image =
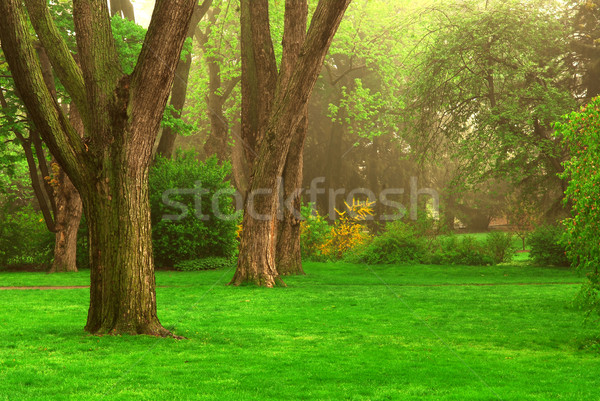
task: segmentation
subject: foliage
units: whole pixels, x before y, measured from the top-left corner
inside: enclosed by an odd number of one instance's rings
[[[143,43],[146,33],[146,29],[129,20],[116,15],[111,18],[111,27],[115,41],[117,51],[120,57],[121,66],[125,74],[131,74],[133,71],[142,48]]]
[[[34,265],[39,266],[51,263],[54,244],[54,235],[48,231],[44,224],[42,215],[30,205],[24,206],[17,209],[13,209],[6,205],[0,209],[0,268],[12,265]]]
[[[529,238],[530,252],[530,257],[535,264],[541,266],[569,266],[570,263],[566,255],[566,249],[562,238],[564,230],[561,226],[555,225],[542,225],[532,232]]]
[[[577,295],[574,301],[574,305],[580,309],[585,311],[587,319],[591,320],[594,325],[600,320],[600,276],[596,269],[595,271],[586,273],[587,281],[582,286]]]
[[[494,263],[502,263],[511,261],[515,250],[512,234],[499,231],[493,231],[485,238],[485,245],[489,254],[492,256]]]
[[[312,203],[310,205],[301,205],[301,214],[303,218],[300,227],[300,236],[302,259],[318,261],[327,259],[322,252],[323,248],[328,241],[331,234],[331,228],[328,223],[326,217],[320,215]]]
[[[542,217],[537,203],[529,199],[519,197],[514,194],[507,197],[508,205],[507,216],[508,222],[514,232],[522,241],[522,249],[525,250],[525,242],[530,233],[531,233],[540,222]]]
[[[336,213],[338,214],[338,218],[331,230],[329,238],[321,248],[321,253],[326,256],[332,259],[340,259],[348,251],[363,244],[370,238],[370,234],[363,223],[373,214],[373,208],[374,202],[366,201],[360,201],[353,199],[352,204],[344,203],[347,210],[341,212],[336,209]]]
[[[221,257],[212,257],[186,260],[175,263],[174,267],[178,270],[183,271],[194,271],[211,270],[229,268],[233,267],[235,263],[231,258]]]
[[[598,269],[600,262],[600,171],[598,164],[598,156],[600,152],[600,98],[596,97],[590,103],[579,110],[564,117],[563,121],[556,124],[556,129],[562,136],[569,149],[571,157],[564,164],[565,169],[563,176],[569,182],[565,195],[565,202],[569,202],[571,206],[571,217],[564,220],[563,223],[566,229],[563,236],[563,240],[566,245],[567,257],[571,264],[580,270],[587,272],[588,281],[582,288],[579,295],[580,306],[588,311],[588,314],[600,315],[600,276]]]
[[[556,124],[557,131],[561,134],[569,149],[571,157],[564,164],[565,171],[562,176],[570,181],[565,192],[566,202],[570,202],[572,211],[570,217],[564,221],[566,229],[565,238],[567,245],[567,256],[574,265],[581,269],[589,271],[600,265],[600,171],[598,163],[598,156],[600,152],[600,98],[596,98],[589,104],[581,108],[580,112],[573,112],[565,117],[563,121]]]
[[[494,264],[495,260],[484,244],[479,241],[474,237],[470,235],[449,235],[440,238],[436,247],[430,256],[429,263],[436,264],[463,265],[489,265]]]
[[[552,189],[560,187],[556,174],[565,155],[559,138],[554,135],[551,124],[563,114],[576,107],[576,64],[571,63],[569,56],[569,26],[562,18],[563,14],[560,3],[544,0],[521,1],[508,0],[492,2],[468,1],[435,5],[425,10],[423,20],[429,31],[416,46],[406,97],[409,101],[405,115],[411,133],[421,140],[412,140],[417,152],[452,154],[459,164],[457,181],[466,186],[474,185],[490,178],[506,179],[515,185],[526,185],[529,189],[548,192]],[[554,190],[552,197],[560,198],[563,194]]]
[[[396,220],[387,224],[384,232],[349,254],[347,260],[357,263],[378,264],[385,264],[415,262],[419,262],[424,260],[427,250],[427,240],[414,225],[411,225],[400,220]]]
[[[212,157],[203,162],[197,162],[195,152],[186,152],[178,151],[172,160],[159,157],[150,172],[150,198],[153,230],[152,234],[154,254],[157,265],[171,266],[181,261],[211,256],[230,257],[235,253],[237,247],[236,236],[238,217],[233,207],[231,197],[233,190],[227,178],[230,173],[230,164],[219,164],[216,158]],[[166,215],[181,216],[181,218],[175,221],[163,218]],[[215,215],[220,212],[222,216]],[[165,204],[165,199],[170,205]]]

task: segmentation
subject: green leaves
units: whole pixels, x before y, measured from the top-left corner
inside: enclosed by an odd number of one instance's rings
[[[120,59],[122,69],[125,74],[131,74],[137,62],[141,50],[147,30],[133,22],[116,15],[111,18],[111,26],[116,46]]]

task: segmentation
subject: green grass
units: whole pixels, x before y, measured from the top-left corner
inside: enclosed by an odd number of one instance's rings
[[[568,270],[523,267],[373,266],[306,263],[307,276],[286,278],[289,288],[225,287],[233,272],[157,272],[159,315],[163,324],[189,339],[180,341],[147,337],[92,337],[83,332],[89,295],[87,289],[0,291],[0,400],[495,400],[600,400],[600,353],[584,346],[598,334],[598,328],[581,326],[582,314],[568,306],[583,279]],[[88,272],[50,276],[40,273],[0,273],[0,286],[88,285]]]

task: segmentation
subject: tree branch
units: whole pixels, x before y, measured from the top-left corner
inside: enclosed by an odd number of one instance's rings
[[[25,3],[30,16],[30,19],[40,41],[43,46],[56,74],[79,109],[83,111],[85,116],[88,116],[88,108],[86,100],[84,81],[81,69],[79,68],[55,24],[45,0],[26,0]]]
[[[23,7],[19,0],[3,0],[0,4],[0,39],[5,56],[9,64],[17,90],[21,95],[24,103],[33,122],[53,154],[74,180],[85,181],[84,175],[77,166],[84,153],[83,143],[62,112],[59,105],[51,95],[45,83],[42,73],[40,62],[33,46]]]

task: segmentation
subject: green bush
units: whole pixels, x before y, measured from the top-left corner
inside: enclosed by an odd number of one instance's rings
[[[235,262],[232,258],[218,257],[206,257],[208,258],[195,259],[182,261],[175,264],[174,266],[177,270],[184,271],[193,271],[212,270],[219,269],[230,268],[235,266]]]
[[[566,255],[566,248],[562,242],[563,231],[562,227],[554,225],[545,225],[537,228],[529,235],[529,245],[531,249],[529,255],[535,264],[541,266],[571,266]]]
[[[492,231],[486,238],[485,245],[495,264],[511,261],[516,248],[513,242],[513,236],[509,233],[497,231]]]
[[[419,262],[423,260],[427,250],[427,242],[424,236],[421,235],[416,227],[400,220],[396,220],[387,224],[383,233],[348,254],[346,260],[356,263],[379,264],[385,264],[415,262]]]
[[[453,235],[449,235],[439,239],[436,247],[430,256],[429,263],[443,265],[447,264],[452,265],[490,265],[495,263],[494,259],[485,246],[474,237],[469,235],[463,235],[459,236]]]
[[[14,209],[5,205],[0,211],[0,268],[12,265],[31,265],[38,266],[42,268],[49,264],[52,260],[54,244],[54,235],[46,229],[41,212],[37,211],[30,205]]]
[[[302,258],[307,260],[318,261],[323,261],[328,259],[323,253],[323,249],[325,245],[329,240],[331,235],[331,227],[328,223],[325,217],[320,215],[314,208],[312,203],[307,206],[301,205],[301,214],[303,218],[301,225],[301,232],[300,237]]]
[[[236,233],[239,217],[235,212],[231,196],[234,191],[227,178],[230,173],[230,165],[226,163],[220,165],[214,156],[203,162],[197,162],[195,152],[184,152],[178,151],[172,160],[159,157],[150,172],[150,197],[152,224],[152,233],[155,262],[158,266],[173,266],[179,262],[213,256],[228,258],[235,254],[237,247]],[[213,206],[217,206],[222,216],[215,216]],[[166,215],[182,217],[176,220],[165,218]],[[221,196],[214,197],[218,191]]]

